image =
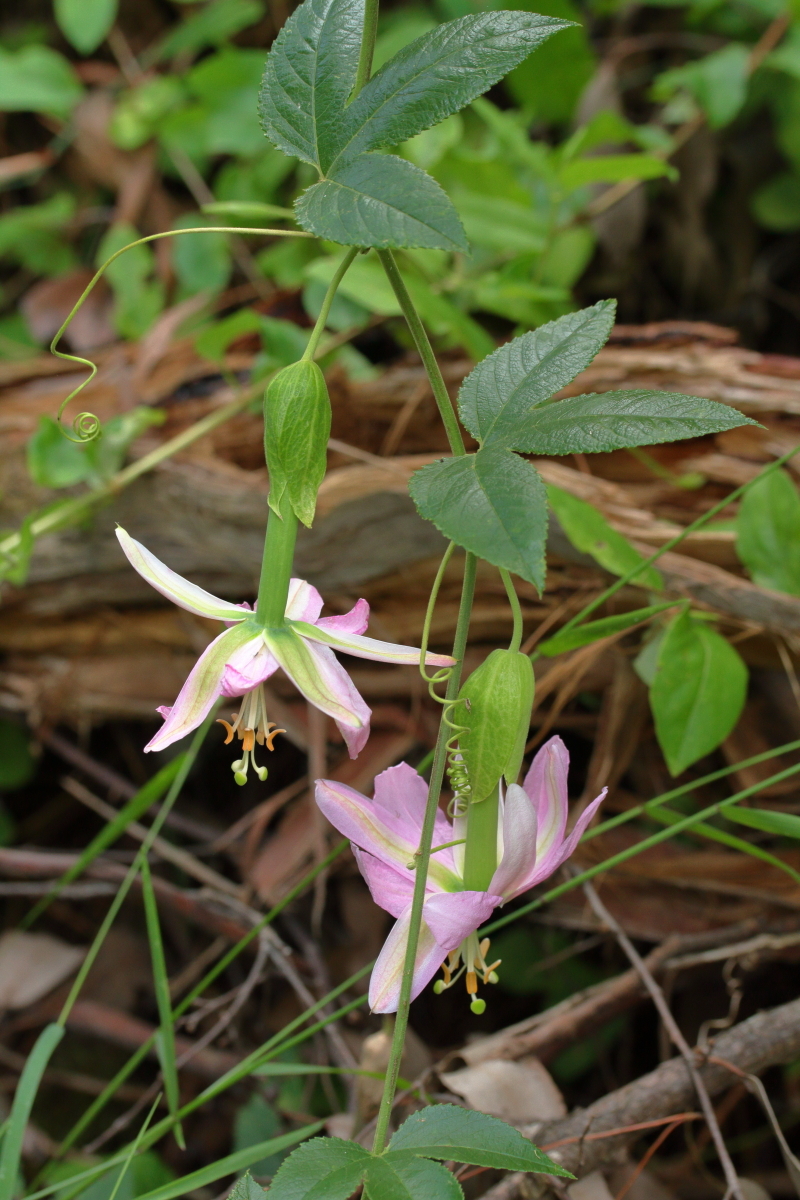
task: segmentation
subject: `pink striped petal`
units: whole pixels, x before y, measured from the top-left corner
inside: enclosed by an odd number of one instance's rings
[[[291,578],[290,582],[285,615],[288,620],[300,620],[315,623],[323,607],[323,600],[318,590],[305,581],[298,578]]]
[[[310,625],[297,621],[294,628],[305,638],[332,646],[351,655],[371,660],[402,664],[419,664],[421,649],[378,640],[342,631],[334,633],[318,625]],[[426,665],[441,666],[450,666],[456,662],[451,656],[428,653],[425,660]]]
[[[582,836],[607,794],[608,789],[604,788],[601,792],[586,808],[579,817],[572,832],[566,839],[561,847],[558,865],[560,865],[570,857],[576,848]]]
[[[208,714],[217,698],[222,694],[222,680],[228,659],[236,651],[251,643],[261,644],[261,634],[254,638],[251,627],[240,624],[226,630],[212,641],[197,661],[184,684],[162,727],[145,747],[145,751],[162,750],[198,727]]]
[[[265,640],[281,667],[309,702],[322,711],[333,717],[346,742],[351,758],[355,758],[368,740],[371,711],[330,649],[326,646],[310,643],[291,628],[266,631]]]
[[[451,893],[437,893],[426,897],[423,910],[423,919],[430,929],[436,942],[448,952],[456,949],[467,936],[475,931],[488,919],[495,908],[504,902],[501,895],[478,891],[462,891]]]
[[[559,848],[565,834],[568,811],[567,777],[569,764],[569,754],[561,738],[554,735],[537,753],[525,778],[523,786],[533,804],[538,821],[537,852],[539,858]]]
[[[382,772],[374,779],[374,805],[381,810],[385,824],[413,843],[416,850],[420,838],[428,796],[428,785],[415,769],[403,762]],[[436,846],[453,840],[456,836],[449,821],[441,810],[437,810],[432,846]],[[436,861],[454,870],[452,848],[437,852]]]
[[[413,872],[407,867],[418,847],[421,826],[404,817],[392,816],[379,804],[340,782],[331,780],[318,780],[316,786],[316,801],[323,814],[334,827],[354,844],[413,881]],[[445,864],[438,862],[438,856],[431,861],[428,876],[428,889],[454,891],[460,886],[460,880]]]
[[[389,1013],[397,1010],[409,931],[411,905],[405,911],[392,928],[374,966],[370,980],[369,999],[371,1010],[377,1013]],[[436,941],[424,920],[421,925],[415,961],[411,998],[415,999],[435,974],[447,953]]]
[[[313,622],[318,629],[322,629],[335,634],[341,633],[346,634],[364,634],[369,623],[370,607],[366,599],[359,599],[356,604],[348,613],[321,618]]]
[[[246,608],[221,599],[183,578],[163,563],[140,543],[129,536],[123,528],[117,526],[116,535],[122,549],[132,566],[147,582],[168,599],[180,607],[195,614],[219,620],[239,622],[248,614]]]
[[[404,875],[374,856],[353,845],[352,849],[360,872],[368,886],[374,902],[394,917],[399,918],[411,902],[414,888],[414,880],[410,870]]]
[[[279,665],[264,643],[261,637],[235,651],[230,655],[223,672],[221,683],[221,694],[226,697],[238,697],[252,690],[265,681],[277,670]]]
[[[507,789],[504,803],[502,824],[503,844],[503,855],[490,884],[490,890],[508,899],[531,886],[527,881],[535,869],[537,858],[537,816],[533,803],[523,788],[512,783]]]

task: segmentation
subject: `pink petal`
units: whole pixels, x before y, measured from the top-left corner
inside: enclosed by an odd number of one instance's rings
[[[360,872],[365,880],[375,903],[398,919],[411,902],[414,888],[413,874],[409,870],[404,875],[379,859],[353,845],[352,849]]]
[[[130,563],[142,578],[173,603],[193,613],[215,619],[236,622],[242,619],[242,606],[221,599],[183,578],[163,563],[140,543],[129,536],[123,528],[117,526],[116,533],[119,544]]]
[[[530,886],[525,882],[537,864],[537,816],[533,803],[523,788],[511,783],[506,791],[502,821],[503,843],[503,855],[490,884],[490,890],[509,898]]]
[[[285,614],[287,619],[304,621],[315,623],[323,607],[323,599],[318,590],[305,581],[298,578],[291,578]]]
[[[312,643],[291,629],[269,630],[265,637],[271,650],[285,672],[309,702],[322,711],[332,716],[345,739],[351,758],[355,758],[368,739],[371,711],[328,646]]]
[[[568,811],[567,777],[569,765],[569,754],[561,738],[554,735],[537,753],[525,778],[523,786],[533,804],[538,821],[537,852],[539,858],[560,846],[565,833]]]
[[[369,623],[370,607],[366,599],[359,599],[356,604],[348,613],[321,618],[314,621],[315,626],[333,633],[358,634],[364,634]]]
[[[418,847],[428,796],[428,785],[415,769],[403,762],[382,772],[374,779],[374,803],[382,812],[386,824],[408,838]],[[437,810],[432,846],[454,840],[456,836],[450,823],[441,810]],[[453,863],[452,849],[438,852],[437,860],[452,869]]]
[[[565,840],[560,851],[558,865],[560,865],[570,857],[576,848],[584,832],[590,823],[600,805],[606,796],[608,789],[604,788],[601,792],[586,808],[579,817],[572,832]]]
[[[228,697],[238,697],[252,690],[265,681],[277,670],[279,664],[264,644],[262,638],[254,643],[248,643],[230,656],[223,673],[221,685],[221,695]]]
[[[372,1011],[378,1013],[396,1012],[397,1008],[404,965],[410,920],[410,904],[390,932],[372,971],[369,990],[369,1001]],[[430,929],[424,920],[421,925],[415,961],[411,998],[415,999],[435,974],[447,953],[435,940]]]
[[[384,807],[344,784],[334,780],[318,780],[316,784],[316,801],[323,814],[334,827],[356,845],[413,881],[413,875],[407,865],[413,858],[419,844],[420,826],[406,818],[389,815]],[[429,864],[428,887],[432,890],[456,890],[460,882],[453,872],[435,859]]]
[[[423,910],[423,924],[427,923],[436,942],[448,952],[456,949],[467,936],[475,931],[488,919],[495,908],[504,902],[501,895],[478,891],[462,891],[450,893],[436,893],[426,898]]]
[[[339,629],[334,632],[325,628],[321,621],[314,625],[298,623],[297,630],[303,637],[330,645],[348,654],[370,660],[401,664],[419,664],[421,649],[413,647],[391,643],[343,631]],[[451,656],[429,653],[425,657],[425,665],[440,666],[452,666],[456,662]]]
[[[227,662],[234,652],[250,644],[261,644],[261,636],[253,638],[252,631],[240,624],[225,631],[212,641],[200,657],[187,678],[174,704],[169,710],[162,727],[145,747],[145,751],[162,750],[199,726],[208,714],[217,698],[222,694],[222,680]]]

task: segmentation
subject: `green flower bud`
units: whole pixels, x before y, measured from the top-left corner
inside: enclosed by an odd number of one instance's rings
[[[293,511],[303,524],[310,527],[314,516],[317,492],[325,474],[327,462],[326,453],[331,424],[331,408],[324,376],[317,364],[309,360],[301,360],[280,371],[267,388],[264,405],[265,454],[270,478],[270,506],[280,515],[280,504],[285,492]]]
[[[534,694],[534,676],[532,664],[528,656],[517,651],[497,649],[470,676],[461,687],[458,703],[451,718],[454,724],[466,728],[459,736],[458,746],[468,778],[470,803],[481,802],[492,794],[503,776],[507,783],[515,782],[520,769],[529,727]]]

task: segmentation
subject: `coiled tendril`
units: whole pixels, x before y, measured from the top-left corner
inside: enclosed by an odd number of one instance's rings
[[[451,818],[465,814],[471,795],[471,788],[467,768],[458,746],[459,736],[468,731],[468,727],[455,722],[453,714],[458,704],[469,704],[466,698],[447,699],[438,695],[434,689],[437,685],[448,682],[454,667],[444,667],[429,675],[425,671],[425,662],[434,608],[446,567],[455,548],[455,543],[451,542],[444,554],[432,587],[427,607],[421,643],[420,674],[427,684],[429,694],[432,699],[443,706],[442,721],[451,732],[445,744],[446,770],[454,793],[446,811]]]

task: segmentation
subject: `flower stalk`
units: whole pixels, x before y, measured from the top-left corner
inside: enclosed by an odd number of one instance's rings
[[[267,525],[256,608],[256,618],[264,628],[277,628],[284,624],[298,527],[298,519],[291,506],[285,491],[280,503],[280,513],[276,512],[273,506],[269,507]]]

